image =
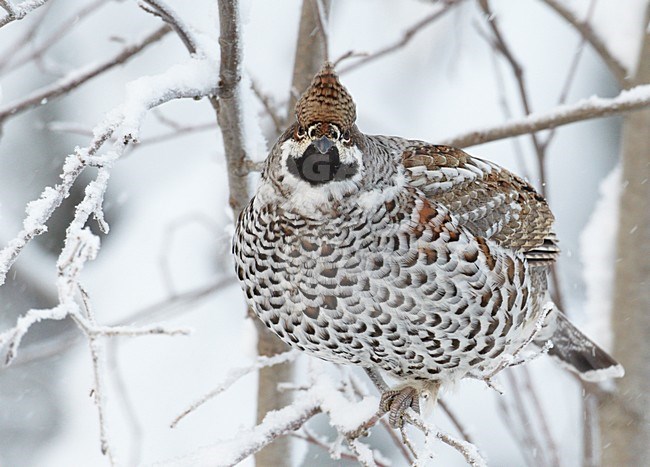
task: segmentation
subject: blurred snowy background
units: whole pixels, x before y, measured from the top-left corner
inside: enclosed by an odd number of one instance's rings
[[[112,339],[107,348],[109,429],[121,464],[147,464],[177,456],[235,433],[254,424],[256,379],[253,373],[171,429],[170,422],[190,403],[218,384],[231,368],[248,364],[255,356],[254,327],[246,320],[242,294],[233,279],[230,240],[233,227],[222,142],[212,109],[206,99],[173,101],[157,109],[144,120],[140,141],[113,169],[104,206],[111,233],[103,236],[98,258],[87,264],[82,277],[100,324],[144,324],[158,322],[194,329],[190,336],[151,336]],[[340,76],[357,102],[359,127],[366,133],[392,134],[435,142],[505,121],[504,99],[514,117],[523,115],[516,84],[506,62],[496,57],[484,36],[490,33],[477,2],[465,1],[419,33],[401,50]],[[13,364],[0,370],[0,466],[107,465],[100,451],[97,414],[92,398],[93,376],[88,346],[74,324],[67,321],[36,324],[27,334]],[[20,231],[26,204],[57,181],[65,155],[88,143],[91,128],[124,99],[126,84],[142,76],[157,74],[186,59],[188,53],[173,32],[123,65],[113,68],[62,97],[3,121],[0,143],[0,248]],[[47,5],[0,29],[0,109],[66,74],[119,52],[124,45],[161,25],[133,1],[51,0]],[[600,196],[599,184],[616,167],[620,143],[620,118],[606,118],[560,127],[547,152],[545,190],[554,213],[563,254],[558,270],[564,306],[575,322],[603,342],[610,336],[584,305],[589,299],[581,253],[601,241],[613,247],[614,237],[598,239],[605,226],[596,224],[588,235],[581,236]],[[500,26],[525,73],[531,107],[538,113],[556,107],[581,39],[576,31],[540,0],[492,1]],[[301,1],[297,0],[246,0],[242,6],[245,71],[281,110],[288,100]],[[56,261],[73,208],[90,176],[81,176],[69,198],[48,223],[49,230],[22,253],[0,291],[0,332],[11,327],[25,310],[55,305]],[[400,39],[404,31],[437,7],[436,2],[405,0],[333,0],[329,25],[330,54],[334,59],[348,51],[371,52]],[[514,411],[513,394],[501,397],[478,381],[466,381],[444,395],[492,466],[530,465],[530,453],[523,453],[504,415],[503,403]],[[573,378],[542,357],[529,365],[562,465],[579,465],[582,454],[581,390]],[[621,61],[633,68],[639,50],[646,0],[598,1],[593,8],[591,22]],[[529,135],[468,148],[472,154],[491,160],[527,177],[540,188],[536,157]],[[581,54],[566,100],[570,103],[592,95],[617,96],[619,85],[589,45]],[[196,32],[218,38],[218,11],[213,0],[168,1]],[[346,461],[331,461],[326,450],[296,440],[295,465],[347,465]],[[611,289],[611,264],[601,264],[602,271],[590,269],[591,291]],[[396,465],[405,463],[389,442],[378,436],[373,445]],[[440,444],[438,465],[465,465],[461,456]],[[255,100],[260,126],[272,145],[273,128],[261,104]],[[583,19],[592,1],[575,0],[564,2]],[[439,410],[432,420],[449,432],[455,429]],[[163,139],[179,127],[207,127]],[[36,61],[20,62],[41,47],[49,46]],[[326,421],[316,418],[312,427],[327,434]],[[262,161],[266,151],[260,147],[254,158]]]

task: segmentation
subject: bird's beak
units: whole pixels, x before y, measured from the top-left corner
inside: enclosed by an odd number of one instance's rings
[[[322,154],[327,154],[334,144],[331,140],[324,136],[319,139],[313,142],[312,145]]]

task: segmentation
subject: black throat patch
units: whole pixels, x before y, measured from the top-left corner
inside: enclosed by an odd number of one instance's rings
[[[298,160],[290,156],[287,160],[287,168],[290,173],[299,178],[313,185],[324,184],[333,181],[342,181],[352,177],[358,172],[358,165],[355,161],[351,164],[341,163],[338,150],[334,145],[325,153],[320,152],[315,144],[311,143],[301,156]]]

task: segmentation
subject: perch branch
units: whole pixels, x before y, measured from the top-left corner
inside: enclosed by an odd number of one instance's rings
[[[512,137],[595,118],[600,118],[623,114],[627,112],[644,109],[650,105],[650,85],[640,85],[631,89],[622,91],[619,95],[613,98],[607,98],[593,97],[581,100],[575,104],[559,106],[546,113],[537,113],[500,125],[459,135],[443,140],[442,144],[446,144],[459,147],[467,147]]]
[[[2,18],[0,18],[0,28],[13,21],[20,20],[32,11],[44,5],[49,0],[28,0],[23,2],[18,5],[13,5],[10,0],[0,0],[0,6],[8,13]]]

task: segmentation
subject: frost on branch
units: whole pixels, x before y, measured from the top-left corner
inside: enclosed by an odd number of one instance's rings
[[[30,310],[17,319],[16,325],[0,334],[0,349],[5,351],[4,359],[7,364],[16,357],[22,339],[33,324],[45,320],[72,319],[88,341],[94,372],[94,384],[93,393],[99,417],[101,449],[112,465],[116,461],[115,449],[112,445],[106,420],[106,406],[103,359],[103,338],[115,336],[184,335],[188,333],[187,329],[169,328],[159,325],[144,327],[110,327],[97,324],[89,295],[82,285],[82,271],[87,262],[95,259],[100,249],[100,239],[87,227],[92,216],[97,222],[101,231],[108,234],[109,227],[104,218],[103,202],[113,166],[121,158],[129,144],[137,141],[141,124],[150,110],[173,99],[202,97],[213,93],[217,86],[216,58],[199,50],[193,57],[158,75],[140,78],[127,86],[126,99],[122,104],[107,114],[103,122],[94,127],[92,141],[86,147],[78,147],[66,157],[60,176],[60,182],[52,187],[45,187],[39,198],[28,204],[22,230],[0,252],[0,286],[4,283],[7,274],[19,255],[33,238],[47,231],[47,223],[54,212],[69,195],[73,185],[87,167],[97,168],[96,177],[86,185],[83,199],[76,205],[74,218],[67,227],[64,243],[56,264],[58,274],[56,283],[58,304],[50,309]],[[104,147],[111,140],[110,147]]]
[[[378,410],[379,397],[368,395],[350,372],[343,368],[335,366],[337,373],[333,375],[331,365],[315,360],[309,360],[308,383],[302,385],[284,384],[283,390],[295,390],[295,397],[292,403],[278,410],[269,412],[261,423],[250,429],[244,429],[231,438],[198,449],[183,456],[156,464],[164,466],[230,466],[235,465],[281,437],[297,432],[296,437],[326,449],[333,459],[347,458],[355,460],[364,466],[388,465],[382,454],[374,451],[362,440],[377,425],[384,413]],[[470,443],[456,438],[424,422],[419,415],[412,411],[407,414],[406,422],[424,435],[424,446],[419,450],[408,437],[404,428],[402,432],[402,441],[413,454],[417,465],[423,465],[434,456],[436,441],[441,441],[459,452],[471,466],[486,466],[477,448]],[[233,370],[214,390],[187,409],[173,421],[172,426],[203,404],[209,398],[222,392],[246,374],[260,368],[296,359],[299,354],[294,350],[272,357],[259,357],[256,362],[244,368]],[[317,414],[324,414],[328,419],[329,424],[337,433],[336,441],[330,442],[315,435],[304,425]]]

